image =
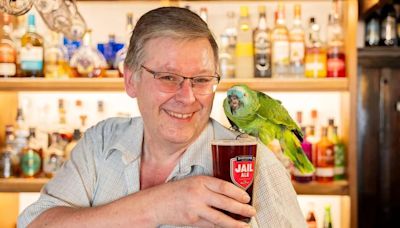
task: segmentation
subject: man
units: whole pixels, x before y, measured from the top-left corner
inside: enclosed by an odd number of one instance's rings
[[[197,15],[186,9],[171,7],[166,7],[153,10],[142,16],[135,27],[131,38],[124,71],[125,88],[129,96],[136,98],[142,117],[130,119],[113,118],[102,122],[89,129],[73,151],[71,158],[51,181],[44,187],[40,199],[25,210],[19,218],[18,227],[24,227],[29,224],[33,227],[154,227],[183,226],[206,227],[248,227],[249,225],[223,214],[220,209],[248,217],[255,216],[254,226],[265,227],[304,227],[305,223],[297,202],[295,194],[285,170],[273,154],[259,143],[260,151],[257,156],[258,174],[255,179],[254,200],[254,207],[247,204],[250,199],[246,192],[230,183],[212,177],[212,163],[210,143],[212,139],[233,138],[237,136],[209,118],[216,86],[219,81],[217,72],[218,54],[217,45],[206,24]]]

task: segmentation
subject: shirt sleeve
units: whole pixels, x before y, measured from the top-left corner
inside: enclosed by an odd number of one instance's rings
[[[259,148],[257,152],[257,164],[254,184],[253,201],[253,205],[256,209],[257,213],[255,219],[259,227],[266,227],[277,228],[281,227],[288,228],[292,227],[297,228],[306,227],[305,219],[299,206],[296,193],[290,180],[290,177],[286,170],[271,151],[266,147],[264,145],[258,144]]]
[[[89,129],[81,140],[76,145],[71,154],[71,159],[65,162],[61,169],[57,172],[56,176],[47,183],[42,190],[38,200],[24,210],[18,217],[18,227],[24,228],[43,212],[51,208],[60,206],[75,207],[87,207],[91,206],[96,179],[94,151],[94,145],[92,137],[90,135],[91,131]]]

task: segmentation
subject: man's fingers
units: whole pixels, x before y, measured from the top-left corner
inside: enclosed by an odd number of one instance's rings
[[[247,192],[231,183],[217,178],[210,178],[211,180],[206,182],[206,187],[210,190],[217,193],[225,195],[238,201],[244,203],[248,203],[251,199]]]
[[[236,214],[248,217],[251,217],[256,215],[256,210],[250,205],[245,203],[241,203],[233,199],[223,195],[216,193],[212,193],[211,197],[208,197],[208,201],[207,204],[213,207],[220,209]]]
[[[200,211],[199,215],[206,220],[215,225],[214,227],[222,227],[243,228],[247,228],[251,227],[247,223],[240,221],[234,219],[227,215],[226,215],[222,212],[210,207],[208,207]]]

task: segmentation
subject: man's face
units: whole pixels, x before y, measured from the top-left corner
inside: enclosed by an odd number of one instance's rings
[[[145,136],[162,143],[169,142],[188,145],[196,139],[207,124],[212,107],[214,94],[204,95],[194,94],[189,80],[185,80],[182,84],[181,89],[174,93],[161,92],[156,84],[152,74],[142,69],[140,81],[131,80],[134,85],[131,92],[127,87],[128,94],[133,97],[137,97],[138,105],[144,121],[145,129]],[[156,38],[147,42],[144,49],[146,54],[143,66],[157,72],[168,72],[177,74],[188,77],[192,77],[202,75],[214,75],[215,71],[214,57],[210,42],[206,39],[200,39],[185,41],[168,38]]]

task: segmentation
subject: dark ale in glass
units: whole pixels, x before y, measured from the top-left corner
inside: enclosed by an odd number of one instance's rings
[[[215,140],[212,142],[213,164],[213,176],[228,181],[243,189],[252,197],[253,189],[253,183],[255,171],[255,163],[257,148],[257,143],[256,139],[247,139],[230,140]],[[235,219],[250,223],[250,218],[224,211],[228,215]],[[252,201],[251,199],[249,203],[251,205]]]

